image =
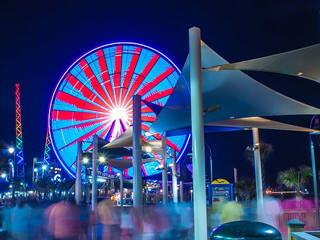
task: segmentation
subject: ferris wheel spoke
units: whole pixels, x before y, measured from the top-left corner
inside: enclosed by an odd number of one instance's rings
[[[86,76],[89,80],[91,85],[97,94],[105,101],[110,103],[109,99],[97,78],[94,74],[90,66],[86,60],[84,59],[82,59],[79,64],[82,70],[85,74]]]
[[[93,135],[101,130],[105,127],[106,123],[105,123],[103,124],[102,124],[89,132],[76,139],[70,143],[59,149],[60,151],[74,144],[79,141],[86,140],[92,137]]]
[[[104,118],[107,116],[104,114],[88,112],[79,112],[71,111],[57,110],[53,110],[52,113],[52,118],[54,121],[61,120],[66,120],[83,121],[97,119]]]
[[[102,101],[97,95],[84,85],[81,81],[71,74],[69,73],[66,78],[71,85],[76,89],[87,99],[97,104],[102,107],[106,107],[109,108],[110,106],[111,105],[107,105],[106,102]]]
[[[110,139],[112,136],[114,129],[116,121],[115,119],[112,123],[111,127],[109,129],[105,129],[103,133],[102,132],[101,137],[105,138],[107,141],[110,141]]]
[[[120,45],[116,47],[115,54],[115,67],[113,76],[115,95],[116,101],[116,105],[120,105],[120,94],[121,80],[121,76],[122,58],[122,45]]]
[[[115,119],[111,124],[111,125],[109,128],[110,123],[106,126],[102,133],[99,134],[98,137],[106,140],[109,141],[113,131],[115,123]],[[87,147],[86,151],[87,151],[91,150],[93,146],[92,143]]]
[[[106,62],[105,57],[103,50],[98,50],[97,52],[98,62],[100,69],[102,81],[102,85],[105,89],[113,105],[116,103],[113,92],[113,88],[111,84],[111,80],[110,76]]]
[[[123,134],[126,130],[125,124],[123,123],[122,119],[119,119],[119,120],[121,127],[121,134]]]
[[[140,56],[141,51],[141,47],[136,47],[133,54],[131,59],[130,64],[126,73],[124,77],[123,85],[121,89],[121,101],[120,99],[121,106],[124,102],[124,100],[129,87],[138,61]]]
[[[92,120],[90,120],[84,123],[82,123],[74,125],[64,127],[52,130],[55,131],[64,130],[68,129],[75,128],[78,130],[81,129],[85,129],[99,123],[106,121],[106,118],[102,118],[104,119]]]
[[[142,172],[144,176],[148,176],[147,172],[145,168],[145,166],[143,163],[141,166]]]
[[[129,99],[134,95],[138,88],[154,66],[158,60],[159,59],[159,55],[155,54],[147,64],[142,72],[138,75],[136,77],[130,89],[125,98],[126,100],[127,98]]]
[[[153,111],[150,107],[146,106],[145,106],[141,108],[141,113],[153,113]]]
[[[156,117],[154,116],[141,116],[141,121],[144,122],[154,122],[156,119]]]
[[[137,95],[143,96],[152,89],[164,80],[171,74],[174,72],[174,68],[172,67],[170,67],[167,69],[162,73],[154,79],[151,81],[147,83],[138,91]]]
[[[160,92],[156,91],[153,93],[151,93],[146,97],[143,99],[149,102],[153,102],[165,97],[170,96],[173,91],[174,87],[167,89]]]
[[[56,98],[60,100],[61,101],[74,106],[78,108],[79,109],[93,111],[101,113],[105,112],[107,110],[104,108],[102,108],[98,106],[86,101],[74,96],[64,92],[60,91],[57,92]]]

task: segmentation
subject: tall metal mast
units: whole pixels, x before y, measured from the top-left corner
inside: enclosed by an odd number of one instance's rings
[[[45,146],[43,160],[43,164],[49,165],[50,163],[50,154],[51,150],[50,145],[51,144],[49,136],[49,127],[46,134],[46,137]]]
[[[16,143],[15,154],[15,158],[16,164],[15,162],[17,173],[17,177],[23,179],[25,178],[24,163],[23,145],[22,132],[21,112],[20,97],[20,84],[16,83],[15,86],[15,101],[16,113],[15,111],[16,117]]]

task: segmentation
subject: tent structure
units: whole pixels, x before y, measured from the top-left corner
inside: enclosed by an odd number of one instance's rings
[[[289,115],[320,114],[320,109],[308,105],[288,97],[273,90],[258,82],[246,74],[237,70],[214,71],[202,70],[202,90],[204,115],[203,118],[205,124],[212,122],[241,118]],[[190,92],[190,60],[188,56],[177,84],[173,91],[164,108],[159,114],[156,120],[150,128],[150,132],[160,132],[192,126],[190,117],[191,113]],[[203,42],[201,42],[201,67],[205,69],[215,66],[228,64],[229,63],[225,60]]]
[[[199,28],[194,27],[189,30],[189,54],[183,68],[182,73],[166,105],[150,128],[149,132],[158,132],[174,130],[191,127],[192,131],[193,160],[194,168],[194,206],[195,228],[195,239],[205,239],[207,235],[205,183],[204,173],[204,137],[203,133],[205,125],[241,127],[252,127],[255,150],[254,153],[256,165],[256,179],[261,179],[258,127],[294,130],[303,129],[277,123],[270,120],[252,119],[252,117],[265,117],[270,116],[320,114],[320,109],[311,106],[295,100],[277,92],[265,86],[237,69],[277,72],[317,80],[319,75],[317,71],[318,61],[317,53],[319,46],[317,45],[276,56],[274,59],[267,57],[243,64],[236,64],[232,66],[201,40]],[[262,200],[262,186],[261,181],[257,185],[257,196]],[[225,64],[225,71],[218,71],[224,69]]]
[[[132,127],[128,127],[124,133],[119,137],[113,141],[107,144],[106,144],[101,148],[106,149],[125,148],[132,148],[133,146],[133,131]],[[146,152],[150,152],[150,151],[158,153],[162,152],[161,144],[161,140],[153,140],[146,142],[148,141],[141,140],[142,151]]]
[[[131,159],[106,159],[106,164],[117,169],[121,171],[125,171],[124,170],[133,166],[133,160]],[[151,162],[157,160],[152,158],[148,158],[146,159],[142,159],[142,163],[146,163]]]
[[[204,69],[213,71],[226,70],[233,70],[235,69],[240,70],[259,71],[279,73],[289,75],[296,76],[315,81],[320,83],[320,71],[319,67],[320,61],[320,44],[316,44],[311,46],[306,47],[295,50],[268,56],[229,64],[212,66]]]

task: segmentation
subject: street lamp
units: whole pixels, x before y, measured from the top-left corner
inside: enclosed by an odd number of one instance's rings
[[[14,153],[15,149],[13,147],[9,147],[8,150],[8,151],[10,154]]]
[[[83,159],[83,163],[86,164],[88,164],[89,160],[88,158],[84,157]]]
[[[151,153],[152,151],[152,147],[148,146],[147,147],[146,145],[145,150],[147,153]]]
[[[100,156],[99,158],[99,162],[102,163],[104,163],[106,160],[104,156]]]

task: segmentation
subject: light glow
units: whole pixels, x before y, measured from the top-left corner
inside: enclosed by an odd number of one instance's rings
[[[99,162],[102,163],[104,163],[106,160],[104,156],[100,156],[99,158]]]
[[[9,147],[8,150],[8,151],[10,154],[14,153],[14,148],[13,147]]]
[[[145,150],[146,152],[151,153],[152,151],[152,147],[148,146],[145,148]]]
[[[84,159],[83,157],[83,162],[84,164],[88,164],[89,160],[89,159],[85,157]]]

